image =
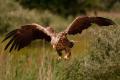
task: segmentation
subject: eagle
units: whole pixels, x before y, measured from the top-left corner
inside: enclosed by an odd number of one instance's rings
[[[51,43],[52,47],[56,50],[58,54],[58,58],[59,60],[63,58],[65,59],[67,59],[65,60],[70,59],[71,53],[71,49],[74,45],[74,41],[68,39],[67,36],[68,35],[74,35],[80,33],[78,34],[82,33],[83,30],[89,28],[93,23],[98,25],[99,26],[105,26],[114,25],[115,23],[110,19],[102,17],[95,17],[81,16],[83,17],[80,16],[76,17],[73,21],[65,30],[58,33],[56,32],[55,31],[52,27],[48,26],[49,27],[44,27],[36,23],[26,24],[27,25],[22,25],[21,28],[12,30],[11,32],[7,33],[5,37],[2,42],[6,41],[8,38],[9,40],[4,49],[6,50],[9,46],[9,52],[13,51],[11,50],[16,50],[18,51],[27,46],[33,41],[37,39],[41,39]],[[65,57],[62,57],[62,51],[65,51],[64,56]]]

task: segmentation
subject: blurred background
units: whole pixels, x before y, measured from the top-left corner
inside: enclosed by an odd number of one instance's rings
[[[106,17],[110,16],[110,18],[114,18],[120,16],[119,14],[120,10],[120,1],[118,0],[73,0],[59,0],[61,1],[55,0],[20,0],[10,0],[12,1],[6,0],[0,0],[0,20],[0,25],[1,25],[0,29],[0,33],[3,33],[10,30],[11,29],[15,28],[16,26],[23,25],[23,24],[35,22],[40,24],[43,25],[50,25],[56,28],[60,28],[56,30],[63,30],[61,29],[65,27],[77,16],[87,15],[90,16],[106,16]],[[107,14],[108,13],[110,14]]]
[[[10,53],[8,51],[4,51],[4,48],[7,42],[7,41],[4,43],[0,43],[0,80],[120,80],[120,0],[0,0],[0,42],[1,42],[7,32],[17,28],[20,28],[21,25],[33,23],[37,23],[44,26],[50,26],[54,28],[58,32],[63,30],[78,16],[85,16],[83,15],[92,16],[99,16],[111,19],[118,25],[116,26],[103,27],[101,28],[94,24],[89,28],[85,30],[79,35],[79,34],[75,36],[68,36],[70,40],[71,39],[80,41],[79,43],[75,43],[75,45],[73,49],[72,50],[72,58],[68,61],[57,61],[56,56],[57,58],[57,53],[51,47],[49,43],[39,40],[34,41],[28,46],[18,52],[14,51]]]

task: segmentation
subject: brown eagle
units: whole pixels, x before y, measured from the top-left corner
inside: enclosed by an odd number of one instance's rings
[[[28,45],[33,41],[37,39],[42,39],[51,43],[52,47],[56,50],[59,56],[58,59],[61,59],[62,57],[62,52],[64,49],[65,53],[64,59],[69,59],[71,55],[71,48],[73,47],[74,43],[73,41],[69,40],[68,41],[67,35],[74,35],[78,33],[80,33],[85,29],[86,29],[92,25],[92,23],[94,23],[100,26],[105,26],[114,25],[115,23],[111,20],[106,18],[100,17],[86,17],[88,16],[80,17],[80,16],[76,18],[64,31],[57,33],[56,33],[52,27],[46,27],[46,28],[40,25],[35,23],[31,24],[27,24],[22,26],[21,27],[20,29],[16,29],[8,33],[2,42],[3,42],[9,38],[10,38],[10,40],[5,47],[5,51],[10,45],[10,49],[9,52],[11,52],[13,50],[18,50],[18,51]]]

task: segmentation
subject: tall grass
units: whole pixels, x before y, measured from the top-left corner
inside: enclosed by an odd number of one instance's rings
[[[120,78],[120,43],[119,45],[120,38],[120,34],[119,29],[120,31],[119,25],[118,27],[112,26],[105,28],[98,28],[98,30],[97,32],[94,28],[90,28],[88,32],[89,33],[91,33],[91,39],[89,49],[85,52],[80,53],[86,54],[83,56],[79,55],[75,56],[77,54],[72,53],[73,56],[70,60],[66,61],[65,60],[57,61],[56,57],[57,55],[54,50],[51,49],[46,46],[48,45],[42,45],[45,47],[37,47],[39,48],[33,47],[28,47],[24,49],[19,52],[16,52],[16,51],[11,54],[7,52],[1,51],[0,60],[0,79],[3,80],[119,80]],[[76,50],[79,49],[78,47]]]

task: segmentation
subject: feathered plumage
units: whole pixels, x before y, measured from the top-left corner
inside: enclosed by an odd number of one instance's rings
[[[111,20],[106,18],[100,17],[88,17],[84,16],[86,17],[78,17],[70,24],[66,30],[66,33],[71,34],[75,34],[80,33],[85,29],[86,29],[92,25],[94,23],[100,26],[105,26],[114,25],[115,23]]]
[[[61,55],[62,55],[61,51],[64,50],[65,50],[66,54],[67,55],[63,58],[68,59],[70,57],[71,53],[71,48],[73,47],[74,43],[71,41],[67,39],[67,35],[74,35],[78,33],[80,33],[85,29],[86,29],[92,25],[94,23],[100,26],[105,26],[114,25],[115,23],[111,20],[106,18],[100,17],[90,17],[84,16],[86,17],[80,17],[80,16],[76,18],[64,31],[57,33],[55,32],[53,28],[49,27],[46,27],[46,28],[40,25],[33,23],[35,24],[30,24],[21,26],[21,28],[20,29],[16,29],[8,33],[2,42],[3,42],[9,38],[10,38],[10,40],[5,47],[5,51],[11,44],[10,51],[9,49],[10,53],[12,50],[19,50],[30,44],[31,42],[37,39],[42,39],[46,41],[51,42],[51,46],[52,45],[54,49],[56,49],[57,52],[60,57],[58,58],[61,59]]]

